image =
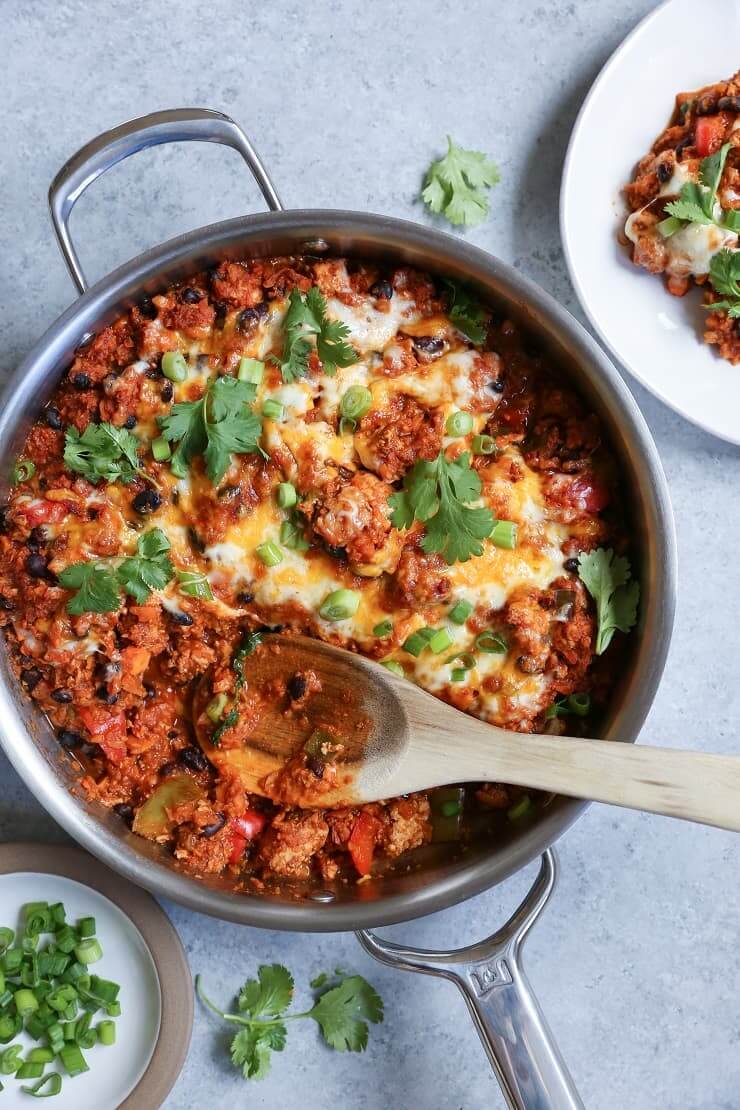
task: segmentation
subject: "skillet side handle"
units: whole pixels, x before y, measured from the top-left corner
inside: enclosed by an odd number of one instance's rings
[[[69,217],[76,202],[90,184],[120,161],[145,148],[178,141],[202,141],[222,144],[237,150],[246,163],[257,183],[270,210],[281,211],[284,207],[258,155],[243,131],[229,116],[213,110],[193,108],[161,111],[131,120],[98,136],[75,153],[58,172],[50,186],[48,198],[52,223],[61,252],[79,293],[84,293],[88,285],[69,232]]]
[[[464,996],[479,1035],[499,1082],[508,1107],[512,1110],[584,1110],[584,1105],[521,967],[520,954],[523,941],[549,899],[556,880],[556,857],[549,849],[543,856],[539,874],[527,896],[503,928],[487,939],[463,949],[445,952],[412,949],[386,941],[369,931],[358,932],[357,937],[366,952],[389,966],[445,978],[454,983]]]

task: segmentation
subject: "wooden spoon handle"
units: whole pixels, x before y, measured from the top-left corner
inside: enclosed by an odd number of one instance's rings
[[[413,741],[394,776],[405,792],[453,781],[498,781],[680,818],[740,832],[740,757],[640,746],[620,742],[510,733],[471,719],[458,739],[450,731],[448,718],[446,730],[427,725],[415,728]]]

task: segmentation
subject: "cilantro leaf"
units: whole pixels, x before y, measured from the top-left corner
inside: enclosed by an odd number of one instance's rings
[[[158,527],[141,535],[137,542],[137,555],[124,559],[117,571],[118,580],[125,591],[133,597],[139,604],[143,604],[152,592],[163,589],[174,575],[174,569],[167,553],[170,549],[170,543],[166,536]]]
[[[717,293],[722,294],[728,299],[722,301],[705,303],[705,307],[711,311],[720,310],[725,310],[731,318],[740,318],[740,251],[724,249],[713,256],[710,265],[710,282]]]
[[[245,1012],[253,1019],[262,1016],[278,1017],[282,1015],[290,1005],[294,988],[294,981],[289,971],[282,964],[261,965],[258,970],[258,979],[247,980],[238,997],[238,1004],[240,1011]]]
[[[203,455],[208,477],[214,485],[218,485],[229,466],[232,454],[260,453],[259,439],[262,429],[261,419],[248,407],[256,395],[256,385],[224,375],[211,381],[202,397],[197,401],[174,404],[166,416],[158,417],[158,423],[164,437],[170,442],[179,443],[172,457],[171,463],[176,472],[188,467],[196,456]]]
[[[450,280],[445,280],[451,294],[451,302],[449,310],[449,317],[451,321],[463,335],[476,345],[482,344],[486,340],[488,314],[482,305],[476,301],[473,297],[465,288]]]
[[[661,221],[658,228],[666,239],[689,223],[712,225],[734,229],[736,221],[735,214],[722,210],[718,216],[715,211],[718,190],[731,144],[727,142],[714,154],[703,159],[699,167],[699,183],[687,182],[681,188],[678,199],[667,204],[665,208],[670,217],[681,222],[677,225],[669,219]]]
[[[483,551],[483,541],[491,534],[495,521],[490,509],[483,507],[472,507],[468,503],[479,498],[482,484],[478,474],[470,465],[470,452],[465,452],[454,460],[448,460],[441,451],[434,461],[419,460],[405,476],[402,491],[394,494],[389,498],[392,525],[400,529],[409,528],[415,519],[424,523],[426,533],[422,541],[423,551],[441,553],[448,564],[467,561],[471,556],[480,556]]]
[[[362,976],[354,975],[346,978],[337,986],[323,993],[308,1015],[319,1024],[326,1043],[338,1051],[362,1051],[366,1048],[368,1039],[368,1022],[378,1023],[383,1021],[383,1002],[375,990]]]
[[[578,573],[596,604],[597,616],[596,654],[602,654],[608,647],[616,630],[628,633],[636,622],[639,597],[639,583],[631,578],[630,562],[624,557],[615,555],[612,549],[600,548],[588,553],[582,553],[578,560]]]
[[[422,198],[433,213],[442,214],[454,225],[474,226],[486,218],[489,208],[486,190],[499,182],[500,176],[496,165],[480,152],[467,150],[453,143],[451,137],[447,136],[448,150],[445,156],[431,163],[425,177]]]
[[[334,376],[338,367],[353,365],[358,359],[357,353],[347,341],[350,334],[348,326],[340,321],[330,321],[327,316],[326,301],[318,288],[314,286],[304,296],[296,287],[290,291],[288,308],[283,323],[285,338],[282,359],[269,356],[280,368],[283,381],[292,382],[306,374],[311,351],[310,336],[315,336],[317,353],[325,374]]]
[[[286,1042],[287,1030],[283,1023],[271,1025],[263,1025],[257,1024],[241,1029],[232,1040],[230,1049],[232,1062],[241,1069],[244,1078],[263,1079],[270,1071],[271,1051],[283,1051]]]
[[[139,466],[138,454],[139,440],[127,429],[117,427],[109,423],[94,424],[90,423],[81,434],[72,425],[65,430],[64,463],[68,469],[81,474],[89,481],[94,484],[101,480],[111,483],[117,481],[129,483],[139,474],[143,473]]]
[[[120,597],[118,581],[115,573],[106,562],[79,562],[69,565],[59,576],[59,582],[64,588],[77,591],[67,603],[67,611],[73,615],[81,615],[87,612],[103,613],[117,611],[120,606]]]

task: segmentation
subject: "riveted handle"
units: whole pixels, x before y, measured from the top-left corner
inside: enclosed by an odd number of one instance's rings
[[[131,120],[98,136],[75,153],[58,172],[49,188],[49,204],[52,222],[60,249],[78,291],[84,293],[88,285],[69,232],[69,217],[76,202],[88,186],[117,163],[145,148],[179,141],[200,141],[217,143],[231,147],[240,153],[258,184],[271,211],[282,211],[283,205],[257,153],[240,127],[229,117],[219,112],[207,109],[192,108],[161,111]]]
[[[416,949],[392,943],[369,931],[357,932],[358,940],[368,954],[389,966],[448,979],[462,992],[510,1110],[584,1110],[582,1101],[521,967],[520,951],[524,939],[544,908],[554,888],[557,872],[556,858],[551,849],[543,855],[539,873],[527,896],[504,926],[486,939],[463,949],[442,951]]]

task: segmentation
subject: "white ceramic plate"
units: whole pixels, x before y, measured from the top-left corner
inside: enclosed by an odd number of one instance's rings
[[[725,362],[701,338],[705,314],[698,289],[679,299],[668,294],[660,278],[636,267],[615,237],[628,212],[620,192],[636,164],[671,118],[676,92],[690,90],[730,77],[740,66],[740,0],[667,0],[638,25],[606,64],[581,108],[570,142],[563,172],[560,206],[561,235],[570,276],[583,308],[596,332],[614,355],[647,389],[695,424],[728,441],[740,445],[740,367]]]
[[[96,891],[70,879],[55,875],[24,872],[0,876],[0,916],[2,923],[16,928],[23,903],[38,900],[64,902],[68,922],[73,923],[80,917],[92,915],[96,918],[97,934],[103,948],[103,959],[91,968],[93,972],[121,983],[121,1016],[116,1019],[116,1045],[109,1048],[98,1045],[84,1053],[90,1070],[76,1078],[68,1078],[62,1070],[47,1064],[46,1071],[59,1070],[63,1078],[61,1094],[53,1099],[53,1105],[61,1110],[99,1110],[120,1105],[134,1089],[148,1067],[158,1037],[162,1009],[159,982],[152,956],[139,931],[119,908]],[[6,1086],[2,1096],[3,1110],[28,1109],[31,1100],[20,1088],[35,1082],[2,1077]],[[25,1032],[12,1040],[24,1046],[24,1054],[37,1043]],[[99,1013],[93,1019],[93,1024],[102,1019]]]

